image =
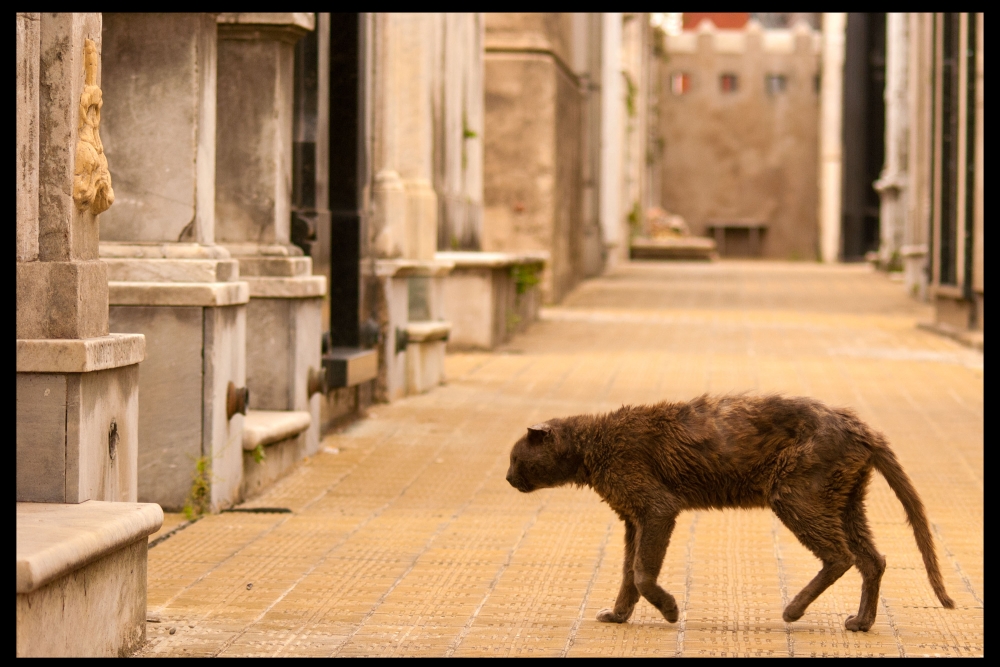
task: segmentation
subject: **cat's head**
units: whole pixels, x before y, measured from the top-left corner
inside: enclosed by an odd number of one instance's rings
[[[506,478],[511,485],[522,492],[529,492],[541,488],[554,487],[569,483],[580,483],[581,457],[566,439],[565,430],[561,428],[560,420],[552,420],[529,427],[526,434],[517,441],[511,450],[509,467]]]

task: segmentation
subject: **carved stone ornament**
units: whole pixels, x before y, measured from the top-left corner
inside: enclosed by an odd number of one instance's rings
[[[86,39],[84,48],[85,84],[81,97],[79,112],[79,137],[75,159],[73,193],[74,200],[80,210],[89,210],[91,214],[97,215],[108,209],[114,201],[114,197],[108,165],[99,134],[100,113],[103,102],[101,89],[96,85],[97,69],[99,64],[96,44],[92,39]]]

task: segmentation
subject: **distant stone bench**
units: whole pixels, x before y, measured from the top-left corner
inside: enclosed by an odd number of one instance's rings
[[[720,256],[731,256],[731,252],[727,252],[727,232],[747,230],[749,243],[748,253],[749,257],[762,257],[762,239],[767,230],[768,226],[766,222],[756,219],[715,219],[706,221],[706,230],[714,237]]]
[[[502,344],[537,319],[541,298],[539,280],[549,256],[543,252],[506,253],[499,252],[454,251],[436,253],[435,258],[453,263],[454,267],[443,283],[445,318],[452,323],[447,349],[471,349],[490,350]]]
[[[45,503],[16,503],[16,643],[18,656],[114,656],[127,654],[141,645],[145,638],[147,537],[159,529],[163,521],[163,513],[159,505],[151,503],[107,502],[92,500],[77,504]]]
[[[716,242],[710,238],[694,237],[659,238],[648,238],[641,237],[632,239],[630,247],[630,259],[682,260],[711,260],[717,258]]]

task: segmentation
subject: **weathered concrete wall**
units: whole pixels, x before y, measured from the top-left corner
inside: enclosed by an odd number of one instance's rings
[[[817,216],[818,104],[816,77],[819,70],[819,35],[802,25],[792,30],[763,31],[753,21],[745,31],[719,31],[707,29],[666,37],[670,63],[662,69],[667,79],[660,82],[665,94],[660,104],[660,130],[666,142],[661,184],[664,208],[685,218],[694,235],[704,235],[709,219],[756,218],[768,224],[763,246],[764,257],[794,259],[816,259],[818,250]],[[691,88],[686,94],[671,93],[671,75],[688,74]],[[737,75],[737,89],[733,92],[722,92],[719,79],[724,73]],[[784,75],[785,91],[767,91],[766,75]]]
[[[542,289],[545,301],[556,302],[583,277],[581,194],[581,99],[578,80],[567,65],[573,25],[568,16],[488,14],[486,28],[484,151],[484,199],[483,250],[508,252],[548,250],[552,258],[542,277]]]
[[[110,311],[111,326],[117,331],[143,331],[146,336],[148,353],[139,370],[139,382],[142,389],[139,395],[138,500],[142,502],[155,502],[171,510],[181,510],[190,490],[198,458],[202,456],[202,402],[203,368],[202,349],[204,308],[194,306],[165,307],[161,306],[111,306]]]
[[[105,148],[116,184],[116,204],[102,218],[102,240],[142,242],[182,241],[212,243],[214,234],[216,123],[216,24],[215,14],[111,14],[104,14],[105,71]]]

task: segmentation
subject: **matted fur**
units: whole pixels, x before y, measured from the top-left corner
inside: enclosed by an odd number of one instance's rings
[[[614,608],[598,612],[599,621],[622,623],[630,617],[641,593],[671,624],[679,619],[675,598],[656,583],[678,512],[687,509],[770,507],[795,536],[823,562],[822,569],[789,604],[782,616],[787,623],[799,619],[810,603],[854,564],[863,577],[859,611],[844,622],[849,631],[867,631],[875,621],[880,583],[886,559],[877,552],[865,514],[864,497],[872,468],[879,470],[904,507],[935,594],[946,608],[955,608],[943,584],[922,502],[883,436],[866,425],[851,410],[830,408],[813,399],[746,395],[711,397],[706,395],[687,402],[624,407],[608,414],[571,416],[532,426],[512,448],[507,481],[522,492],[568,484],[591,486],[626,524],[623,580]]]

